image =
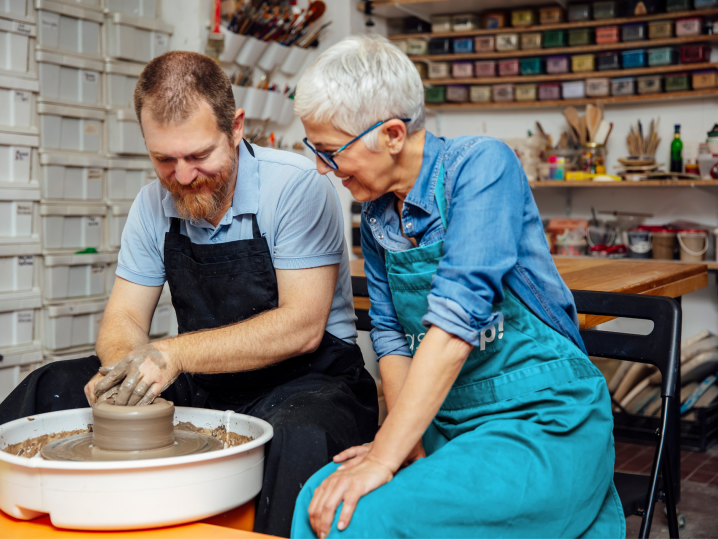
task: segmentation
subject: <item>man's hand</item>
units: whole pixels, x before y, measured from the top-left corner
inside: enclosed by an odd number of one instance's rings
[[[94,396],[100,400],[113,399],[115,405],[150,405],[157,396],[174,382],[181,372],[180,368],[166,352],[162,351],[152,343],[137,348],[116,363],[100,369],[98,374],[102,376],[101,380],[95,382]],[[92,384],[96,377],[92,378],[86,389]]]
[[[97,402],[97,398],[95,394],[95,388],[98,382],[105,378],[105,375],[99,372],[91,378],[84,388],[84,391],[87,399],[90,406],[92,406]]]
[[[351,469],[362,463],[371,450],[373,442],[358,446],[352,447],[336,455],[332,460],[336,463],[343,463],[336,471]],[[407,467],[416,461],[427,456],[423,447],[422,441],[420,440],[401,466],[401,468]]]

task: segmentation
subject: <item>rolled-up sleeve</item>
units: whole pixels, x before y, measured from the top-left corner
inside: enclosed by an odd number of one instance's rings
[[[446,186],[449,224],[444,241],[444,253],[432,282],[428,310],[421,322],[427,326],[435,325],[475,346],[479,345],[480,334],[483,329],[495,323],[500,314],[492,312],[492,305],[503,300],[503,278],[518,261],[518,247],[524,224],[524,190],[528,187],[522,167],[514,152],[504,143],[494,139],[479,139],[446,173]]]
[[[373,328],[370,333],[374,350],[378,360],[387,355],[399,355],[413,357],[405,335],[397,316],[392,300],[391,292],[389,288],[382,248],[378,245],[366,220],[366,216],[362,212],[361,221],[361,240],[362,252],[365,260],[364,267],[368,283],[368,288],[371,304],[369,312]]]

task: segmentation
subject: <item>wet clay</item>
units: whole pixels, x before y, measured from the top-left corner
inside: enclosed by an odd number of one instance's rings
[[[151,405],[143,406],[117,406],[104,402],[93,406],[93,419],[94,423],[92,445],[98,449],[110,451],[139,451],[157,449],[172,446],[175,441],[175,434],[173,426],[174,410],[174,403],[158,398]]]
[[[46,444],[72,436],[83,434],[91,433],[91,425],[86,429],[74,430],[48,434],[29,439],[17,444],[12,444],[3,449],[3,451],[12,455],[30,458],[38,454]]]
[[[176,430],[186,431],[204,434],[204,435],[211,436],[222,442],[225,448],[238,446],[253,441],[253,438],[235,433],[231,432],[228,433],[226,429],[223,425],[213,429],[205,428],[199,428],[190,422],[179,422],[175,427]]]

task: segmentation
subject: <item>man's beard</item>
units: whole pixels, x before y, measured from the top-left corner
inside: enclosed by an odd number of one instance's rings
[[[159,177],[161,184],[172,194],[177,212],[182,220],[198,221],[202,219],[207,220],[213,219],[221,212],[228,197],[231,196],[230,189],[232,185],[232,180],[236,176],[238,159],[236,151],[233,147],[231,152],[232,160],[216,174],[211,176],[198,175],[189,186],[184,186],[175,180],[168,181],[164,178]]]

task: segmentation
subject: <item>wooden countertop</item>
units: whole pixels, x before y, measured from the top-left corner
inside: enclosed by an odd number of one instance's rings
[[[707,286],[707,266],[703,264],[679,264],[668,261],[640,260],[636,259],[618,260],[592,258],[554,257],[554,261],[561,277],[570,289],[642,294],[679,297]],[[366,289],[366,279],[363,266],[364,260],[353,260],[351,264],[351,272],[354,289],[354,304],[357,311],[368,311],[370,303]],[[579,315],[579,323],[582,329],[595,326],[610,319],[604,317]]]

